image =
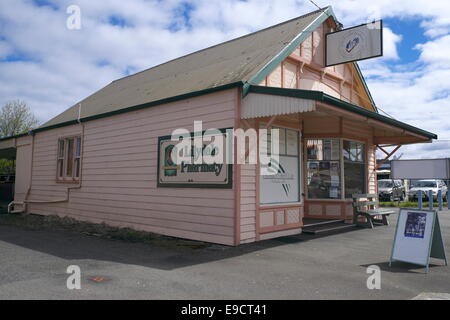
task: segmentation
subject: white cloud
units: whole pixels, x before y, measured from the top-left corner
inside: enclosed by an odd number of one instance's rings
[[[384,27],[383,34],[383,58],[388,59],[393,59],[398,60],[399,58],[397,47],[398,43],[402,40],[402,36],[400,35],[395,34],[390,28],[386,27]]]
[[[166,0],[115,0],[103,1],[81,0],[46,0],[52,6],[37,6],[35,0],[1,0],[0,5],[0,106],[9,99],[25,99],[43,122],[47,120],[114,80],[128,73],[133,73],[182,55],[286,20],[316,9],[309,1],[286,0],[282,1],[272,0],[198,0],[188,1]],[[342,0],[324,1],[316,0],[319,5],[331,4],[340,21],[349,26],[381,18],[403,19],[412,17],[420,21],[428,40],[415,48],[420,52],[420,59],[412,64],[402,65],[397,48],[402,39],[402,34],[395,34],[387,25],[384,31],[384,58],[361,62],[362,67],[376,102],[384,110],[398,119],[437,133],[442,137],[450,139],[450,128],[443,119],[448,119],[450,65],[447,53],[450,49],[450,4],[446,1],[413,0],[403,1],[379,0]],[[72,32],[66,28],[66,8],[74,3],[80,6],[82,15],[82,30]],[[448,144],[439,143],[435,145],[404,147],[408,156],[417,157],[420,149],[437,156],[446,156],[450,150]],[[21,57],[23,61],[1,61],[11,55]],[[122,22],[123,26],[111,25],[110,20]],[[190,11],[188,17],[182,14],[187,7]],[[392,61],[399,64],[393,68]]]
[[[423,62],[433,64],[441,64],[441,67],[445,67],[450,65],[450,56],[447,51],[450,47],[450,35],[447,35],[434,39],[423,44],[419,44],[415,47],[422,52],[420,58]]]

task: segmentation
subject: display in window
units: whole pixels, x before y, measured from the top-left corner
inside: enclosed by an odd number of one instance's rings
[[[332,148],[331,140],[323,140],[323,160],[331,160]]]
[[[317,171],[319,167],[319,163],[317,162],[309,162],[309,170],[312,172]]]
[[[340,174],[339,176],[340,169],[339,162],[335,161],[336,162],[324,161],[316,162],[310,161],[307,166],[308,170],[308,195],[310,199],[336,199],[340,198]]]
[[[328,174],[327,170],[328,172],[330,168],[330,162],[326,161],[326,162],[324,161],[322,162],[320,162],[319,166],[319,170],[324,174]]]
[[[323,140],[307,140],[307,156],[308,160],[321,160],[319,161],[328,160],[340,160],[340,141],[337,139],[327,139]]]
[[[340,141],[338,140],[331,140],[331,155],[330,160],[336,160],[340,159]]]
[[[339,162],[331,162],[330,165],[330,171],[334,174],[339,175]]]
[[[336,187],[330,187],[329,196],[330,198],[334,199],[338,198],[339,194],[338,192],[338,188]]]

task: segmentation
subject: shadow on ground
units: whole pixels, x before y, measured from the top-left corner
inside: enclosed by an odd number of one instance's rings
[[[372,265],[376,265],[383,271],[392,273],[417,274],[423,273],[421,274],[426,274],[426,267],[414,264],[403,262],[397,261],[393,261],[391,266],[389,266],[389,261],[382,262],[363,265],[360,266],[366,268]],[[442,264],[436,264],[430,263],[429,268],[431,269],[435,267],[442,267]]]
[[[107,239],[69,231],[31,229],[13,225],[2,224],[0,219],[0,240],[20,247],[70,260],[90,259],[143,266],[165,270],[171,270],[188,266],[226,259],[258,251],[285,245],[306,242],[337,234],[353,232],[360,228],[350,229],[313,236],[304,234],[297,235],[262,241],[256,243],[244,244],[237,247],[225,246],[193,241],[188,241],[167,237],[162,241],[155,241],[150,243],[134,242],[119,240]]]

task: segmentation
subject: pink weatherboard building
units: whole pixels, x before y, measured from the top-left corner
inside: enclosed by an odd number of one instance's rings
[[[136,229],[172,236],[229,245],[235,245],[300,233],[306,219],[352,220],[351,195],[355,193],[377,193],[375,152],[377,147],[430,142],[436,135],[379,114],[359,68],[355,62],[325,67],[324,35],[339,28],[333,10],[329,7],[248,35],[196,52],[113,82],[29,133],[0,140],[0,154],[17,160],[15,198],[10,207],[11,211],[48,215],[68,216],[80,220]],[[279,175],[260,175],[260,164],[241,164],[191,167],[174,165],[167,156],[172,148],[168,138],[177,127],[194,131],[194,121],[202,121],[203,129],[246,129],[279,128]]]

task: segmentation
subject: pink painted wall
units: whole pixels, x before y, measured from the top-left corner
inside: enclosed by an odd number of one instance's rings
[[[92,121],[84,123],[85,127],[82,156],[82,188],[70,190],[70,200],[65,203],[29,204],[28,212],[46,215],[53,214],[72,217],[76,219],[122,227],[127,227],[172,236],[231,245],[234,243],[235,214],[233,189],[156,188],[157,155],[157,140],[159,136],[170,135],[175,128],[185,128],[193,132],[193,120],[203,120],[203,129],[234,127],[237,89],[233,89]],[[65,198],[68,187],[73,187],[78,185],[63,184],[55,182],[57,142],[59,137],[81,133],[81,124],[42,132],[36,134],[31,191],[29,200],[56,200]]]

